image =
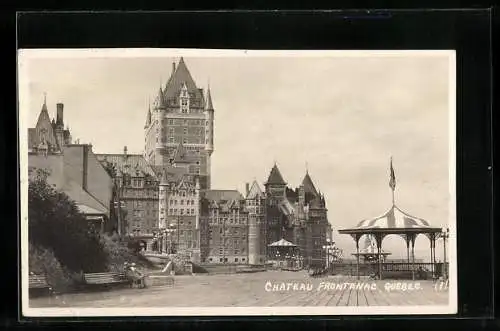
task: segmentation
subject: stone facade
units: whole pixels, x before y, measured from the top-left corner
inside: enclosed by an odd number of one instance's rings
[[[199,176],[201,189],[210,189],[210,158],[214,149],[214,109],[209,87],[205,95],[203,89],[197,87],[182,57],[177,65],[173,64],[172,73],[165,86],[160,86],[152,108],[148,109],[145,126],[145,143],[144,156],[149,164],[164,167],[168,165],[185,168],[188,173]],[[183,155],[182,160],[177,156]]]
[[[148,165],[142,155],[132,154],[127,154],[127,147],[125,147],[123,154],[97,154],[96,156],[103,166],[113,178],[114,182],[114,187],[112,199],[111,198],[112,219],[121,225],[120,233],[123,235],[129,235],[139,237],[152,238],[154,233],[158,231],[158,181],[155,173],[152,167]],[[118,228],[119,224],[111,224],[109,230],[118,232]],[[118,212],[122,213],[118,216]]]
[[[201,193],[201,221],[202,227],[201,238],[201,263],[212,263],[216,264],[221,263],[244,264],[248,263],[248,222],[249,214],[245,205],[245,200],[241,194],[235,190],[206,190]]]

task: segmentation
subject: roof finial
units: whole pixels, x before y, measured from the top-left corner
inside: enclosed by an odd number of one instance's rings
[[[44,105],[46,105],[46,99],[47,93],[46,92],[42,93],[44,94]]]
[[[308,163],[306,160],[305,164],[306,170],[306,174],[308,174]]]

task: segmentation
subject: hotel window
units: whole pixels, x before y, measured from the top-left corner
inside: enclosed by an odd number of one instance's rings
[[[186,200],[186,204],[189,205],[190,204],[190,200]]]
[[[170,126],[169,131],[172,136],[175,132],[175,129],[172,127],[171,128]]]
[[[183,140],[183,144],[187,144],[188,142],[187,138],[184,138]]]
[[[186,209],[186,214],[189,215],[190,214],[190,210],[188,209]]]
[[[184,205],[184,200],[181,200],[180,203],[182,205]]]
[[[168,122],[169,125],[173,125],[174,123],[173,124],[173,119],[169,119]]]
[[[188,129],[186,128],[184,128],[183,131],[184,134],[187,134],[188,133]]]
[[[174,137],[169,137],[169,143],[174,143]]]
[[[194,209],[191,209],[191,212],[194,216]]]

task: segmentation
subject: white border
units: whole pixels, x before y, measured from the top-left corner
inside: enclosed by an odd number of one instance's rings
[[[457,297],[456,221],[456,55],[454,50],[409,50],[387,51],[341,51],[337,50],[319,51],[288,50],[284,51],[264,50],[212,50],[190,49],[43,49],[32,50],[23,49],[18,51],[19,136],[21,208],[21,294],[23,315],[29,317],[49,317],[144,316],[229,316],[316,315],[346,315],[455,314],[458,308]],[[450,196],[449,215],[450,234],[449,239],[449,300],[448,305],[432,306],[379,306],[365,307],[361,306],[351,307],[193,307],[183,308],[179,307],[117,308],[30,308],[28,296],[28,239],[26,226],[28,209],[27,204],[27,180],[28,166],[27,131],[28,127],[27,116],[30,102],[29,91],[28,60],[35,58],[117,58],[140,57],[144,58],[161,57],[324,57],[363,57],[440,56],[449,56],[449,192]]]

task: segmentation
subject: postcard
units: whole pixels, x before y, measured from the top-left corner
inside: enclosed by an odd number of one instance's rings
[[[411,314],[451,314],[457,312],[456,206],[455,167],[456,63],[454,51],[340,51],[307,51],[180,49],[23,49],[18,52],[20,184],[21,196],[22,314],[27,317],[92,316],[376,315]]]

